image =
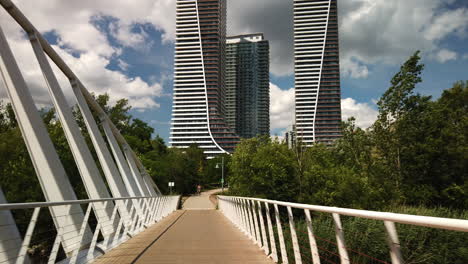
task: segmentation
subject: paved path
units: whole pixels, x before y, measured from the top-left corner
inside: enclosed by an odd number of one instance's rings
[[[216,208],[214,204],[210,201],[209,197],[213,194],[221,191],[221,189],[214,189],[216,190],[205,191],[207,192],[202,192],[200,196],[197,195],[191,196],[186,200],[182,206],[184,210],[199,210],[214,209]]]
[[[274,263],[267,258],[263,251],[242,233],[218,210],[208,210],[215,208],[209,200],[209,195],[217,191],[210,191],[196,197],[190,197],[184,204],[185,210],[177,211],[120,246],[97,259],[95,263],[165,263],[172,264],[195,263],[211,264],[218,263],[227,264],[236,263],[241,264]]]

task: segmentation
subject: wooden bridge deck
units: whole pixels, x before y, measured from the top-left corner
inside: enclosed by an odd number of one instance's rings
[[[191,201],[189,197],[188,205],[193,204],[197,209],[192,209],[186,206],[181,210],[175,212],[159,223],[155,225],[97,259],[95,263],[178,263],[224,263],[273,263],[264,253],[261,249],[250,240],[225,217],[217,210],[206,208],[200,208],[200,203]],[[209,199],[209,192],[202,195]]]

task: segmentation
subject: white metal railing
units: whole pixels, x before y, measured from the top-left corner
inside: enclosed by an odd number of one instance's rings
[[[19,237],[19,232],[2,232],[0,239],[1,248],[0,253],[0,263],[29,263],[28,250],[35,246],[31,239],[39,234],[35,232],[43,208],[61,208],[65,215],[51,215],[52,219],[46,217],[45,221],[57,221],[57,218],[63,218],[73,213],[73,207],[84,206],[85,214],[82,223],[68,222],[60,228],[46,231],[51,235],[45,234],[48,248],[46,253],[48,259],[40,259],[39,262],[56,263],[60,245],[65,249],[66,244],[74,249],[66,254],[66,263],[87,263],[111,250],[135,235],[143,231],[153,224],[159,221],[177,209],[180,201],[180,196],[161,196],[156,197],[111,198],[105,199],[83,200],[56,202],[22,203],[0,204],[0,213],[12,211],[14,213],[20,210],[32,210],[32,215],[23,238]],[[112,211],[111,218],[104,221],[100,217],[95,217],[96,221],[91,225],[91,213],[97,216],[100,210],[106,210],[112,205]],[[16,226],[14,221],[0,223],[0,231],[16,230]],[[79,233],[73,236],[67,235],[67,226],[76,226],[80,226]],[[125,218],[121,212],[122,207],[129,211]],[[102,239],[98,241],[99,233]],[[74,241],[71,245],[67,241]]]
[[[281,220],[279,206],[286,207],[295,263],[302,263],[301,248],[298,240],[292,209],[303,209],[306,224],[312,263],[320,264],[320,256],[312,225],[311,212],[331,213],[335,227],[336,242],[339,258],[342,264],[349,264],[350,260],[340,216],[349,216],[383,221],[386,230],[391,260],[392,264],[400,264],[404,263],[400,249],[400,244],[395,223],[457,231],[468,232],[468,220],[432,217],[362,210],[312,205],[284,202],[264,199],[228,196],[218,196],[219,207],[223,214],[270,256],[276,263],[281,255],[281,263],[288,263],[288,255]],[[277,252],[276,240],[278,240],[280,252]],[[274,219],[270,216],[273,212]]]

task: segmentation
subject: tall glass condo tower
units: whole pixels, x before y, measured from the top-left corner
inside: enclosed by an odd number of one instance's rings
[[[226,0],[177,0],[176,21],[175,66],[173,107],[170,143],[173,147],[186,148],[193,144],[199,145],[209,157],[222,153],[233,152],[235,145],[239,142],[239,138],[226,124],[224,120],[226,111],[225,102],[225,79],[224,74],[226,39]]]
[[[341,103],[339,54],[337,0],[294,0],[294,36],[295,70],[295,121],[297,132],[297,139],[307,146],[315,142],[330,144],[341,136]]]

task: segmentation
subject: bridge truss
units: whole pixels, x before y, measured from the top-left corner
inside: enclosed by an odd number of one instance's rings
[[[78,201],[71,182],[68,177],[36,106],[30,91],[0,24],[0,73],[24,140],[47,202],[28,204],[8,204],[0,189],[0,263],[22,263],[30,262],[26,253],[42,209],[48,207],[56,236],[48,263],[54,263],[57,251],[61,245],[70,263],[85,262],[121,243],[160,219],[177,208],[179,197],[163,197],[158,188],[135,153],[108,116],[77,76],[20,10],[9,0],[0,0],[0,4],[11,17],[20,25],[31,44],[35,57],[38,62],[50,95],[87,193],[89,200]],[[53,69],[54,64],[68,79],[98,160],[94,159],[75,118]],[[10,210],[29,209],[33,211],[25,236],[21,237]],[[97,220],[91,227],[89,223],[90,215]]]

